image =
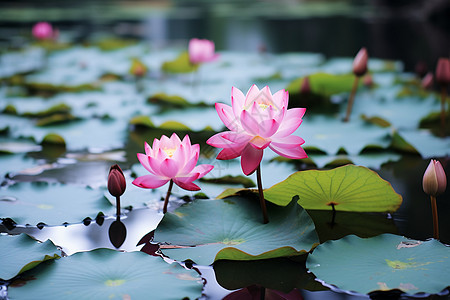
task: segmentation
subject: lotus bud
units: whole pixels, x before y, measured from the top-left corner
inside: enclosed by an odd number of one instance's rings
[[[431,89],[433,86],[433,74],[430,72],[424,76],[421,82],[421,85],[423,89]]]
[[[447,183],[446,175],[444,170],[440,162],[436,160],[431,160],[424,174],[423,181],[423,188],[426,194],[436,197],[436,196],[441,194],[445,191]]]
[[[447,58],[439,58],[437,65],[436,71],[435,76],[436,74],[436,80],[439,84],[444,85],[450,84],[450,60]]]
[[[302,94],[310,94],[311,92],[311,88],[310,84],[309,77],[304,77],[304,78],[301,85],[300,92]]]
[[[428,68],[427,64],[423,61],[419,61],[415,66],[415,72],[419,78],[423,78],[427,73],[428,72]]]
[[[119,197],[125,192],[126,186],[126,181],[123,173],[119,165],[115,164],[110,168],[108,179],[108,190],[112,196]]]
[[[356,76],[360,76],[364,75],[367,71],[368,58],[368,54],[367,49],[363,47],[357,54],[353,62],[353,72]]]

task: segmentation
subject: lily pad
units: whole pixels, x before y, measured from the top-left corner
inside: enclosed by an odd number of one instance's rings
[[[29,274],[34,280],[26,281],[26,284],[19,286],[13,285],[8,288],[8,299],[65,299],[69,300],[76,299],[188,299],[195,299],[201,296],[203,286],[198,274],[193,270],[187,270],[175,263],[169,264],[157,257],[153,257],[141,252],[120,252],[108,249],[99,249],[89,252],[81,252],[59,260],[38,270]]]
[[[0,219],[10,218],[19,224],[28,224],[35,225],[42,222],[48,225],[58,225],[65,222],[72,223],[79,222],[88,217],[95,218],[99,212],[107,213],[115,210],[103,196],[101,191],[76,186],[68,185],[40,183],[32,183],[24,182],[12,185],[7,188],[0,189]],[[9,200],[14,199],[14,201]]]
[[[310,83],[312,93],[317,94],[328,97],[332,95],[341,93],[346,92],[350,92],[355,79],[355,75],[351,74],[343,74],[337,75],[325,73],[315,73],[308,76]],[[300,92],[300,88],[304,79],[305,78],[298,78],[291,82],[286,89],[288,90],[290,94],[296,94]]]
[[[40,243],[25,234],[21,234],[19,235],[0,235],[0,279],[8,280],[22,273],[35,267],[43,261],[59,258],[60,251],[56,247],[50,240]]]
[[[147,100],[148,103],[156,104],[164,107],[171,108],[177,108],[198,107],[206,107],[207,105],[203,102],[195,103],[191,103],[184,98],[180,96],[176,95],[168,95],[164,93],[158,93],[149,97]]]
[[[329,241],[318,246],[308,258],[306,264],[307,268],[315,274],[317,278],[344,290],[353,291],[364,294],[376,291],[397,289],[410,294],[423,292],[432,294],[440,292],[449,285],[448,271],[450,267],[450,248],[436,240],[422,241],[413,240],[400,236],[389,234],[384,234],[373,238],[363,239],[352,235],[336,241]]]
[[[311,170],[296,172],[283,181],[266,190],[265,195],[265,199],[279,205],[288,205],[286,199],[295,195],[299,195],[299,204],[306,209],[331,210],[333,206],[336,210],[346,211],[367,212],[394,212],[399,208],[402,202],[402,197],[394,191],[390,183],[384,180],[375,172],[365,167],[349,165],[325,171]]]
[[[195,65],[190,63],[189,56],[188,52],[182,52],[177,58],[171,61],[167,61],[162,64],[162,70],[169,73],[189,73],[197,70],[199,65],[195,63]]]
[[[245,187],[245,188],[254,187],[256,186],[254,182],[249,178],[246,176],[239,175],[237,176],[227,175],[222,177],[214,178],[206,178],[204,177],[199,179],[199,181],[204,182],[218,184],[239,184]]]
[[[224,200],[198,200],[177,209],[172,213],[167,213],[155,231],[154,240],[161,243],[162,252],[171,258],[180,261],[191,260],[200,265],[209,265],[216,261],[223,259],[234,260],[253,260],[293,256],[303,254],[311,250],[318,242],[313,222],[307,213],[293,201],[286,207],[281,207],[268,203],[269,224],[263,224],[258,200],[239,197],[231,197]]]

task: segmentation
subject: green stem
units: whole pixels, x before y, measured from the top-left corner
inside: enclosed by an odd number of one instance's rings
[[[431,200],[432,211],[433,219],[433,237],[438,240],[439,238],[439,230],[438,219],[437,208],[436,197],[434,196],[430,196]]]
[[[445,115],[446,113],[445,108],[445,104],[447,96],[447,92],[446,85],[442,85],[441,90],[441,112],[440,116],[441,122],[441,136],[444,137],[445,137],[446,133],[445,134],[446,124]]]
[[[169,186],[164,202],[163,213],[165,214],[167,212],[167,208],[169,200],[169,199],[173,185],[173,181],[171,178],[169,185]]]
[[[347,108],[346,115],[344,119],[344,122],[348,122],[349,121],[355,96],[358,86],[359,78],[360,78],[359,76],[355,76],[355,79],[352,88],[349,98]]]
[[[261,169],[259,164],[257,170],[256,168],[257,176],[257,182],[259,195],[260,201],[260,205],[262,210],[263,216],[263,223],[266,224],[269,222],[266,205],[265,201],[264,196],[262,185],[261,174]]]

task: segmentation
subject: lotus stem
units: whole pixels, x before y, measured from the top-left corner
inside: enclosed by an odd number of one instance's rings
[[[439,238],[439,228],[438,219],[437,208],[436,197],[434,196],[430,196],[431,200],[432,211],[433,219],[433,237],[438,240]]]
[[[170,181],[168,190],[164,201],[163,211],[164,215],[167,211],[167,207],[168,205],[169,199],[173,185],[173,180],[171,179]]]
[[[263,216],[263,224],[267,224],[269,221],[266,205],[265,201],[264,196],[262,185],[261,174],[261,169],[259,164],[257,170],[256,168],[257,177],[258,193],[259,191],[260,205],[262,210]]]
[[[446,133],[445,131],[446,127],[446,118],[445,113],[446,115],[445,106],[447,95],[447,90],[446,85],[442,85],[441,92],[441,112],[440,116],[441,122],[441,136],[444,137],[445,137]]]
[[[121,208],[120,200],[120,196],[116,196],[116,219],[119,220],[120,220]]]
[[[349,121],[355,96],[358,86],[360,76],[355,76],[355,79],[352,88],[349,98],[347,108],[346,115],[344,119],[344,122],[348,122]]]
[[[334,226],[335,225],[335,221],[336,213],[335,204],[333,203],[331,203],[332,211],[332,215],[331,226]]]

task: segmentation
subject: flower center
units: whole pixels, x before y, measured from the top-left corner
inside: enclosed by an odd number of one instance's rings
[[[174,154],[176,150],[176,148],[167,148],[162,150],[166,153],[167,156],[172,157]]]

